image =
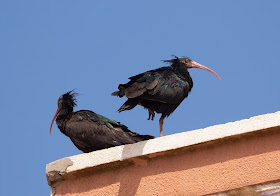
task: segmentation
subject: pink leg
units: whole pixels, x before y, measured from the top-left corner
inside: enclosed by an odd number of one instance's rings
[[[160,137],[164,136],[163,135],[163,118],[164,120],[163,114],[159,120],[160,130]]]

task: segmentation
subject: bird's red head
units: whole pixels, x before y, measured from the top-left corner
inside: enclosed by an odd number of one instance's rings
[[[71,112],[73,111],[73,107],[76,105],[76,101],[75,96],[78,94],[73,91],[75,90],[72,90],[60,96],[58,100],[58,106],[51,123],[50,129],[50,133],[51,135],[51,131],[53,123],[56,118],[62,110],[65,111],[66,114]]]
[[[197,68],[206,70],[214,74],[215,75],[221,80],[221,79],[218,74],[209,68],[198,63],[194,61],[187,57],[182,57],[177,59],[180,60],[181,63],[186,64],[184,65],[188,68]]]
[[[217,73],[210,69],[205,66],[202,65],[194,61],[187,57],[180,57],[180,58],[174,55],[171,55],[176,58],[169,60],[164,60],[164,62],[167,62],[173,64],[170,66],[185,66],[187,69],[192,68],[197,68],[206,70],[214,74],[215,75],[221,80],[221,79]]]

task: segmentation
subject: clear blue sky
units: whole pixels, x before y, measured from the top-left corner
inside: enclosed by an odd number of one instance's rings
[[[190,95],[164,123],[164,134],[167,135],[234,121],[280,110],[279,72],[280,40],[279,11],[280,1],[170,1],[76,1],[70,0],[52,1],[25,1],[0,1],[0,56],[1,114],[1,156],[0,195],[50,195],[45,175],[45,165],[55,160],[80,153],[66,136],[62,135],[55,124],[50,137],[49,127],[57,106],[57,100],[60,95],[72,89],[79,93],[77,110],[89,109],[127,125],[132,131],[159,136],[158,114],[153,122],[146,120],[149,112],[138,106],[133,110],[120,113],[116,112],[125,100],[109,95],[117,89],[118,84],[127,82],[129,77],[148,70],[164,66],[160,60],[169,59],[171,55],[186,56],[216,71],[222,77],[222,83],[212,74],[203,70],[195,69],[189,70],[194,81],[194,86]]]

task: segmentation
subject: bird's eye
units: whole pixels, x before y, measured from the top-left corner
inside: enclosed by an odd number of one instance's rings
[[[189,59],[186,59],[185,62],[188,63],[189,63]]]

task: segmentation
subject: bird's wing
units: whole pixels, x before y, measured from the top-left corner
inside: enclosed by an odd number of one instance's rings
[[[66,128],[67,134],[76,146],[76,147],[84,152],[88,152],[107,148],[125,144],[129,144],[144,140],[153,138],[154,137],[148,138],[144,138],[132,136],[138,134],[128,130],[127,127],[117,122],[95,113],[91,111],[86,110],[82,110],[73,114],[71,119],[66,122]]]
[[[87,110],[82,110],[76,113],[76,115],[77,115],[83,118],[83,119],[87,119],[100,124],[102,125],[106,125],[107,127],[112,129],[113,128],[115,127],[113,126],[119,126],[119,123],[115,121],[98,114],[95,113],[91,111]]]
[[[177,74],[172,68],[168,67],[163,67],[158,69],[157,69],[146,72],[129,78],[131,80],[127,84],[121,85],[120,84],[119,88],[124,94],[128,98],[138,98],[150,100],[160,102],[166,103],[175,104],[182,101],[182,98],[185,98],[190,90],[189,83]]]
[[[105,125],[109,128],[114,132],[123,138],[130,137],[134,139],[136,141],[140,141],[154,138],[153,136],[147,135],[141,135],[135,132],[130,131],[127,126],[124,125],[119,122],[112,120],[99,114],[93,113],[95,112],[90,111],[89,115],[91,120],[95,122],[102,124],[100,125]],[[122,141],[125,142],[126,142],[126,140]],[[120,139],[119,141],[121,142]]]

